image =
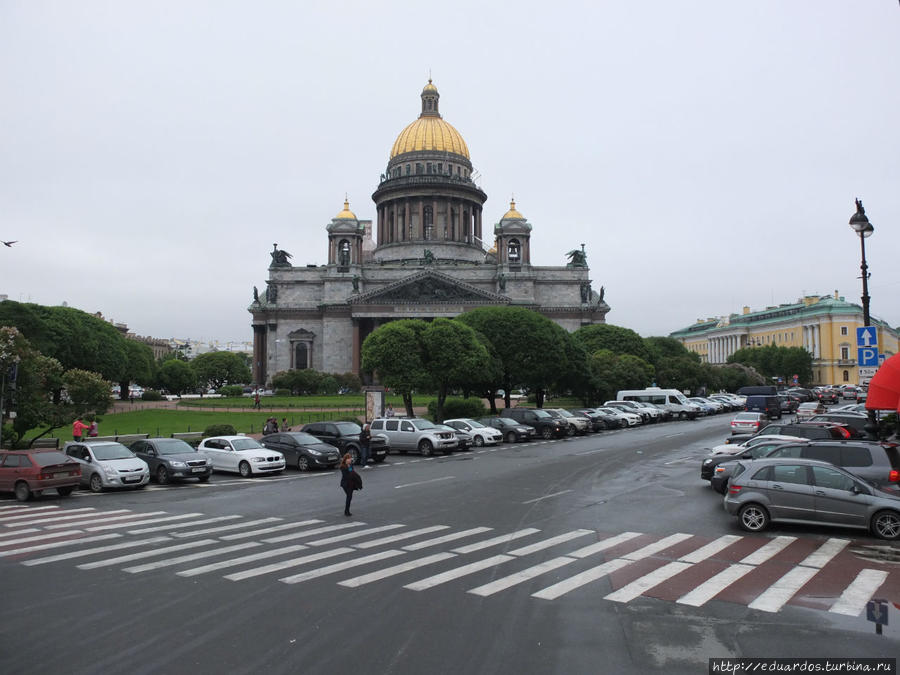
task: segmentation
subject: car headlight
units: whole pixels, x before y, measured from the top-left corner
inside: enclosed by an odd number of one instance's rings
[[[117,478],[119,474],[118,473],[117,469],[110,467],[102,467],[105,473],[108,478]]]
[[[268,461],[268,459],[264,457],[254,457],[250,460],[257,463]]]
[[[305,450],[310,454],[314,456],[321,456],[323,453],[317,450],[308,448]]]
[[[185,468],[186,466],[187,465],[183,462],[177,461],[171,461],[171,466],[174,468]]]
[[[703,465],[708,465],[712,463],[712,460],[710,459],[706,459],[705,461],[704,459]]]

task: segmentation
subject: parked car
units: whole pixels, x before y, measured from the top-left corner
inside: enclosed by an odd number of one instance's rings
[[[266,448],[277,451],[284,456],[285,464],[296,467],[300,471],[308,471],[314,468],[334,468],[339,464],[341,455],[338,449],[333,445],[326,443],[309,433],[292,431],[293,432],[280,432],[266,435],[260,441],[261,445]]]
[[[867,481],[879,489],[900,497],[900,452],[896,443],[855,440],[838,441],[824,440],[809,440],[784,445],[768,456],[810,459],[831,463]]]
[[[650,413],[650,419],[651,423],[662,421],[667,418],[666,417],[661,409],[652,403],[640,401],[634,401],[633,403],[638,407],[643,409]]]
[[[254,439],[244,436],[219,436],[204,439],[198,446],[198,451],[205,454],[210,460],[213,466],[214,470],[239,473],[244,478],[262,474],[275,474],[280,473],[285,469],[286,463],[283,455],[279,452],[265,448]]]
[[[782,415],[787,414],[789,415],[795,413],[800,404],[800,401],[796,396],[784,393],[779,393],[778,396],[781,407]]]
[[[808,421],[813,417],[827,411],[825,405],[818,401],[813,402],[807,402],[801,403],[796,412],[797,421]]]
[[[746,398],[745,410],[749,412],[758,412],[765,413],[769,419],[780,419],[782,416],[781,401],[777,395],[748,395]]]
[[[567,410],[556,408],[546,408],[545,410],[551,415],[560,419],[569,425],[568,435],[583,435],[587,433],[592,426],[584,417],[576,416]]]
[[[847,385],[842,388],[841,398],[845,400],[858,400],[859,390],[856,386],[851,385]]]
[[[732,434],[743,433],[753,433],[757,432],[767,424],[768,417],[765,413],[757,412],[740,412],[731,421],[730,426]]]
[[[821,388],[815,392],[820,402],[827,404],[836,404],[840,399],[840,392],[832,388]]]
[[[355,464],[360,462],[360,446],[359,435],[363,428],[354,422],[344,421],[339,422],[321,421],[308,424],[303,427],[302,431],[315,437],[320,441],[336,447],[341,456],[349,452]],[[387,456],[390,447],[386,434],[378,433],[370,427],[369,459],[376,463],[382,463]]]
[[[201,482],[208,481],[212,473],[212,466],[207,457],[183,440],[171,438],[155,438],[151,439],[140,440],[132,444],[130,448],[135,455],[147,463],[151,476],[155,478],[159,484],[164,485],[175,479],[197,478]]]
[[[745,460],[738,462],[742,471],[735,470],[724,501],[726,512],[737,516],[740,527],[749,532],[762,532],[773,522],[777,522],[848,527],[869,530],[878,537],[895,541],[900,535],[900,498],[884,493],[865,481],[840,468],[821,461],[791,458],[767,458],[751,461]]]
[[[638,402],[630,400],[626,401],[611,400],[605,402],[602,406],[613,408],[628,413],[637,414],[640,418],[642,424],[646,423],[650,423],[653,418],[649,410],[638,404]]]
[[[782,440],[799,441],[804,440],[803,437],[784,435],[757,435],[738,443],[727,443],[713,447],[710,452],[711,455],[724,454],[731,454],[741,451],[738,449],[752,447],[761,442],[767,442],[773,440]]]
[[[544,410],[540,409],[526,408],[518,407],[502,409],[500,416],[512,419],[522,424],[534,427],[538,435],[545,439],[564,437],[568,434],[569,425],[562,420],[554,417]]]
[[[482,424],[500,431],[503,436],[504,441],[508,443],[519,442],[532,440],[536,437],[537,433],[535,428],[526,424],[522,424],[510,418],[504,417],[484,417],[477,420]]]
[[[848,412],[828,412],[816,415],[809,419],[810,422],[832,422],[840,424],[846,428],[850,433],[851,438],[866,438],[866,433],[865,428],[868,423],[868,419],[865,414]]]
[[[629,427],[641,425],[642,421],[640,415],[615,407],[602,406],[595,409],[601,412],[615,416]]]
[[[104,441],[100,442],[67,442],[63,449],[65,454],[81,465],[81,485],[89,488],[94,492],[100,492],[104,489],[125,487],[142,488],[149,482],[149,468],[146,462],[136,456],[130,449],[118,442]]]
[[[438,429],[435,424],[428,420],[419,418],[402,419],[394,418],[378,418],[371,421],[370,430],[373,436],[378,435],[386,436],[391,449],[403,454],[412,451],[417,451],[424,456],[429,456],[438,451],[447,454],[458,448],[458,442],[453,431]]]
[[[0,452],[0,492],[13,492],[17,500],[21,502],[27,501],[33,496],[40,496],[45,490],[55,489],[60,496],[67,498],[80,483],[81,471],[79,463],[56,450],[41,450],[19,451],[12,450]]]
[[[586,419],[589,421],[591,431],[596,432],[602,431],[608,428],[607,424],[601,414],[591,409],[571,409],[570,412],[575,415]]]
[[[443,430],[447,430],[453,433],[457,443],[457,449],[461,451],[467,451],[473,446],[473,438],[471,434],[465,431],[457,429],[451,426],[444,424],[435,424],[436,428]]]
[[[605,423],[607,429],[612,429],[625,428],[629,426],[628,420],[622,415],[620,410],[616,409],[611,411],[601,408],[595,408],[585,409],[593,412],[597,416]],[[660,419],[664,418],[662,412],[657,410]]]
[[[468,418],[445,419],[444,424],[458,431],[464,432],[470,435],[474,445],[480,447],[487,445],[494,445],[503,441],[503,433],[491,426],[487,426],[478,421]]]
[[[838,440],[849,439],[851,435],[849,431],[845,426],[832,422],[781,422],[767,425],[755,435],[789,435],[812,439],[829,439]],[[746,434],[732,435],[729,443],[739,443],[752,437]]]
[[[700,478],[711,482],[717,475],[718,468],[731,464],[740,459],[755,459],[765,457],[774,449],[788,443],[796,442],[793,440],[785,440],[772,437],[771,440],[765,440],[755,443],[748,447],[740,446],[732,446],[736,449],[731,453],[723,453],[712,455],[703,459],[701,463]],[[724,483],[718,483],[719,486],[724,486],[727,482],[727,477]],[[725,490],[719,490],[723,495]],[[711,484],[714,489],[718,486]]]

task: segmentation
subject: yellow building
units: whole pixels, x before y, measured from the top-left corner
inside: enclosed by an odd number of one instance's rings
[[[774,306],[755,312],[745,305],[742,313],[720,318],[701,319],[691,326],[669,334],[684,344],[687,349],[700,355],[703,361],[713,364],[724,364],[735,351],[743,348],[772,345],[783,347],[804,347],[812,356],[813,384],[860,384],[859,369],[857,362],[857,328],[864,326],[862,306],[847,301],[835,291],[833,296],[805,296],[795,303]],[[877,343],[882,359],[898,353],[898,332],[880,319],[871,316],[871,322],[877,330]],[[864,374],[863,383],[871,379]]]

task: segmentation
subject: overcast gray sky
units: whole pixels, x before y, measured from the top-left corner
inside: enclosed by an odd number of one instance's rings
[[[594,290],[605,287],[609,323],[660,336],[704,318],[795,301],[804,294],[839,293],[859,303],[859,242],[847,224],[859,196],[876,231],[867,242],[872,314],[898,326],[900,282],[900,6],[896,0],[647,0],[576,2],[343,2],[180,0],[170,2],[1,0],[0,10],[0,239],[18,242],[0,249],[0,293],[14,300],[75,306],[126,323],[140,335],[248,341],[252,286],[264,287],[273,242],[293,254],[294,265],[326,263],[326,224],[341,210],[345,192],[358,218],[375,218],[371,197],[397,134],[420,113],[420,94],[430,71],[441,95],[441,113],[465,138],[486,194],[485,224],[498,222],[514,193],[518,208],[532,224],[532,263],[565,265],[565,252],[585,242]]]

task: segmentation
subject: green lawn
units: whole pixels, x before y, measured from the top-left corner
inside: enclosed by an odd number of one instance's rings
[[[240,433],[260,433],[269,414],[265,412],[222,412],[160,409],[148,409],[140,411],[106,414],[101,417],[99,423],[99,432],[101,436],[141,433],[149,433],[153,436],[167,436],[176,432],[202,431],[211,424],[230,424]],[[347,419],[357,417],[353,413],[341,411],[296,411],[274,414],[279,421],[285,416],[291,428],[322,419]],[[71,440],[71,430],[67,427],[58,429],[49,435]],[[35,436],[39,430],[34,430],[27,437]]]
[[[260,398],[261,410],[307,409],[314,408],[353,408],[362,411],[365,405],[365,398],[363,394],[350,394],[346,395],[318,396],[266,396]],[[214,407],[243,408],[251,411],[254,407],[254,399],[250,397],[204,398],[197,399],[185,399],[178,402],[179,408],[202,407]],[[402,407],[402,399],[398,396],[386,396],[385,404],[390,403],[396,409],[398,405]],[[414,401],[416,405],[427,405],[432,396],[422,398],[423,402]]]

